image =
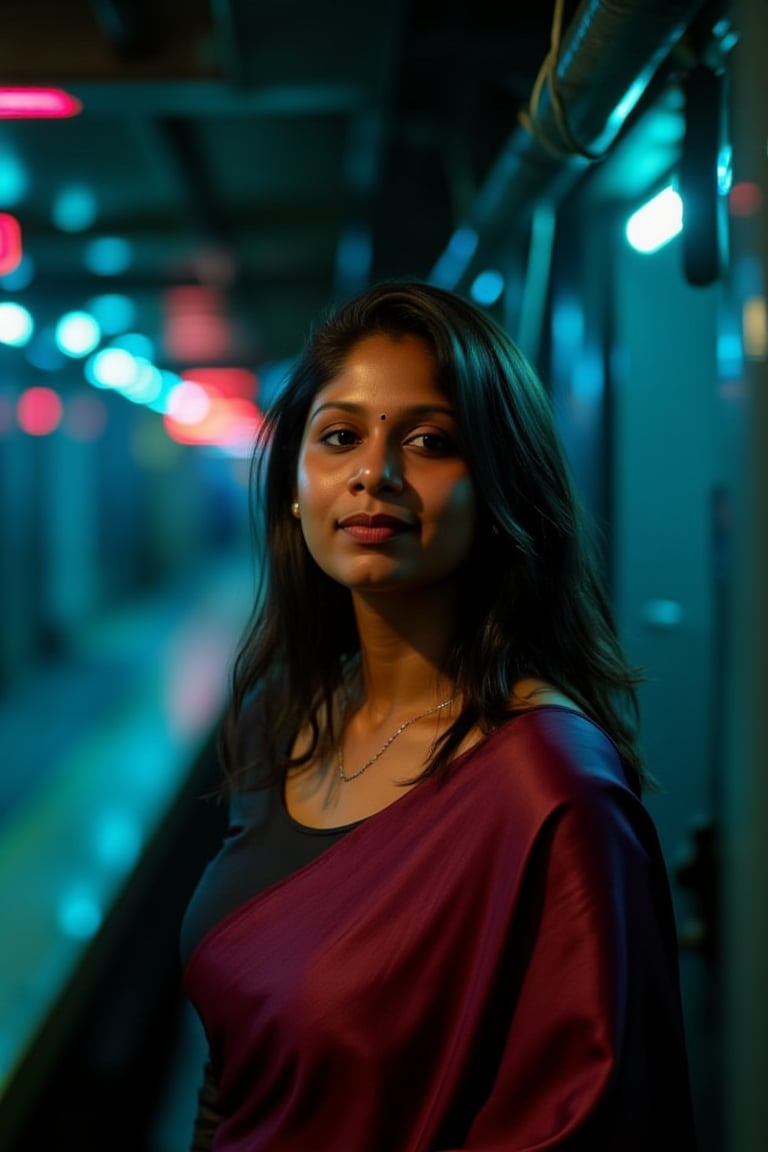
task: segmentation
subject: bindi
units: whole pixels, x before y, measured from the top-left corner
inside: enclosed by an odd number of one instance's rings
[[[381,413],[379,418],[380,418],[381,421],[385,421],[386,419],[386,415],[387,414]]]

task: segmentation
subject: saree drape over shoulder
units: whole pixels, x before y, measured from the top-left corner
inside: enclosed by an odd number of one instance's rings
[[[204,933],[185,965],[185,989],[204,1023],[219,1089],[215,1152],[544,1152],[690,1152],[695,1148],[679,996],[676,939],[667,876],[653,825],[640,801],[627,788],[615,749],[599,728],[572,710],[550,706],[516,717],[458,760],[444,783],[430,777],[330,845],[315,859],[247,900]]]

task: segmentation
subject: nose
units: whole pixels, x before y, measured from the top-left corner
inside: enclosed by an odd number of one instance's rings
[[[356,492],[366,491],[371,493],[386,492],[399,493],[403,488],[403,479],[399,453],[393,448],[385,444],[369,444],[363,459],[357,458],[355,467],[349,479],[350,490]]]

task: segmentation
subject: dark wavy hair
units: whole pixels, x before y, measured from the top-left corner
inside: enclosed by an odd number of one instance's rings
[[[336,745],[333,702],[358,645],[350,594],[321,570],[310,554],[290,507],[294,497],[299,449],[312,399],[339,371],[354,345],[371,334],[420,336],[432,349],[438,383],[452,403],[476,494],[480,517],[447,666],[441,670],[454,681],[464,700],[462,712],[435,747],[422,775],[444,772],[465,736],[476,725],[487,734],[509,718],[513,683],[526,676],[543,678],[571,698],[614,740],[631,786],[639,793],[647,780],[636,743],[638,674],[623,656],[593,545],[591,524],[579,504],[553,419],[549,399],[535,371],[508,336],[488,315],[453,293],[424,283],[391,281],[376,285],[326,314],[313,329],[284,386],[270,407],[255,448],[252,466],[252,513],[263,553],[258,594],[233,665],[230,702],[219,740],[225,771],[230,780],[239,772],[237,727],[252,694],[261,696],[267,721],[262,737],[271,780],[280,779],[291,764],[306,762]],[[314,734],[308,753],[299,762],[288,759],[292,739],[303,724]]]

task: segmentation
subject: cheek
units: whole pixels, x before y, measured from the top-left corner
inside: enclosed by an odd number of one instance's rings
[[[342,478],[344,465],[339,458],[329,457],[328,453],[320,449],[317,445],[311,443],[300,448],[296,468],[296,486],[298,497],[310,503],[322,503],[332,491],[337,489]]]
[[[300,464],[297,472],[296,485],[297,498],[302,508],[316,515],[322,515],[325,509],[328,508],[338,489],[337,479],[324,471],[319,471],[313,468],[311,459]]]
[[[301,509],[300,521],[301,531],[308,550],[319,565],[323,568],[323,558],[329,544],[330,528],[334,522],[333,517],[335,483],[325,469],[319,469],[314,466],[311,452],[300,456],[296,474],[296,497]]]

